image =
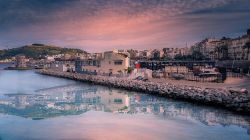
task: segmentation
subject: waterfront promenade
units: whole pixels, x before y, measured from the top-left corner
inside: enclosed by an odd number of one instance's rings
[[[53,76],[65,78],[97,84],[108,86],[125,89],[135,91],[145,92],[150,94],[163,96],[178,99],[205,104],[211,105],[215,105],[226,108],[230,110],[250,114],[250,93],[246,91],[247,92],[241,92],[233,90],[222,88],[212,88],[195,86],[187,85],[176,85],[172,83],[148,82],[140,81],[124,78],[109,77],[105,76],[90,75],[73,73],[53,71],[51,70],[39,70],[38,73]]]

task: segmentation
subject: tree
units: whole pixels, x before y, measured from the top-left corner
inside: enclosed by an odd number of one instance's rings
[[[193,60],[205,60],[206,59],[204,55],[199,51],[194,51],[192,54]]]
[[[248,60],[250,51],[250,41],[246,43],[243,47],[245,49],[247,49],[247,53],[246,60]]]
[[[180,54],[176,54],[174,57],[175,60],[185,60],[185,56],[183,56]]]
[[[172,58],[170,58],[170,57],[167,53],[165,54],[164,54],[162,58],[161,59],[161,60],[166,61],[172,60]]]
[[[131,67],[129,67],[126,69],[128,74],[130,74],[133,70],[133,68]]]

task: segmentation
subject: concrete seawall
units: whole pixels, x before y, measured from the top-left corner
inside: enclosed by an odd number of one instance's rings
[[[183,86],[166,83],[158,83],[148,82],[133,80],[125,78],[121,78],[101,76],[72,73],[63,72],[59,72],[48,70],[40,70],[36,73],[53,76],[65,78],[97,84],[108,86],[125,89],[135,91],[145,92],[150,94],[163,96],[177,99],[181,99],[189,101],[202,103],[211,105],[215,105],[229,109],[233,111],[250,114],[250,93],[245,92],[245,93],[229,90],[224,89],[204,88],[199,87],[195,86],[187,86],[183,85]]]

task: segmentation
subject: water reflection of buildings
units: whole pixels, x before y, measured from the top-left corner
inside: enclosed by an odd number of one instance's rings
[[[37,94],[44,96],[44,95],[47,96],[46,99],[43,99],[44,102],[50,101],[50,107],[54,102],[54,106],[61,106],[67,107],[71,106],[74,108],[78,106],[84,106],[89,110],[103,111],[110,112],[115,112],[121,109],[126,108],[130,105],[129,96],[126,94],[119,93],[110,89],[104,89],[106,90],[99,89],[99,91],[97,87],[85,87],[74,85],[70,85],[72,86],[67,86],[67,88],[63,87],[59,87],[51,89],[45,89],[37,91]]]
[[[39,90],[32,94],[6,94],[4,98],[0,99],[0,105],[4,106],[3,105],[17,109],[25,109],[27,110],[34,106],[38,106],[39,105],[46,109],[51,109],[69,111],[77,111],[81,110],[83,111],[92,110],[110,112],[115,112],[122,111],[126,109],[130,106],[130,99],[128,95],[123,93],[119,93],[110,89],[100,90],[96,87],[84,87],[80,85],[70,85],[65,87],[58,87]]]
[[[70,85],[68,86],[63,86],[39,90],[32,94],[7,94],[4,98],[0,98],[0,112],[28,117],[37,117],[37,113],[39,117],[51,117],[63,115],[69,115],[80,114],[90,110],[118,113],[122,113],[135,114],[139,113],[148,114],[153,114],[164,119],[190,119],[198,121],[206,125],[217,125],[219,124],[223,126],[233,125],[240,126],[248,130],[250,134],[250,117],[233,114],[227,111],[210,107],[199,106],[188,103],[170,100],[153,96],[143,94],[133,93],[121,90],[111,89],[99,86],[79,85]]]

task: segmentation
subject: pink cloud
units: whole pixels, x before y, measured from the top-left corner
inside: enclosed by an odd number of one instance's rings
[[[190,44],[200,39],[214,30],[214,32],[218,31],[222,32],[225,30],[216,30],[223,26],[223,19],[233,20],[237,16],[229,17],[228,16],[233,14],[219,14],[215,15],[210,13],[201,15],[189,14],[194,11],[206,9],[217,8],[227,5],[235,1],[236,0],[211,0],[207,1],[191,0],[187,1],[183,0],[155,1],[154,0],[148,1],[124,0],[118,2],[113,0],[100,2],[98,1],[92,0],[90,1],[74,1],[67,7],[54,10],[52,14],[47,16],[49,18],[42,22],[14,27],[9,30],[4,34],[5,38],[12,38],[21,42],[38,42],[55,44],[62,46],[83,48],[88,51],[100,51],[109,50],[115,48],[133,48],[138,49],[172,47],[184,47],[186,42]],[[31,16],[33,11],[28,11]],[[232,24],[232,23],[228,24],[228,29]],[[247,15],[240,17],[243,19]],[[245,23],[249,21],[241,21]]]

